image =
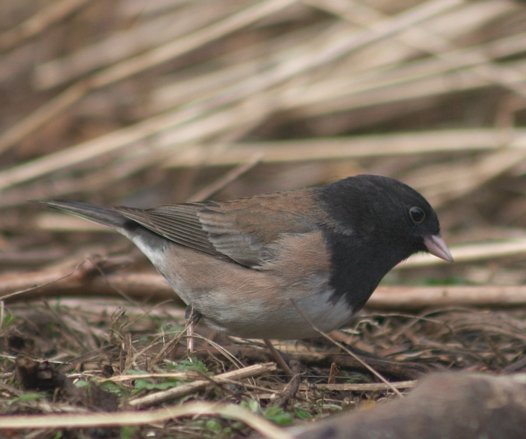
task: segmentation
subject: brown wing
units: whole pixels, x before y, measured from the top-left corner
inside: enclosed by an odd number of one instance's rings
[[[273,245],[281,237],[287,234],[299,234],[311,232],[325,219],[324,213],[314,201],[315,189],[266,195],[220,203],[200,203],[165,206],[146,210],[122,207],[117,208],[123,215],[156,233],[178,244],[219,257],[227,258],[245,266],[258,266],[273,256]]]
[[[147,209],[142,209],[127,207],[116,207],[115,209],[127,218],[134,221],[155,233],[178,244],[206,253],[216,256],[223,256],[214,247],[210,241],[207,233],[203,228],[198,216],[198,211],[202,209],[204,205],[198,204],[179,204]]]

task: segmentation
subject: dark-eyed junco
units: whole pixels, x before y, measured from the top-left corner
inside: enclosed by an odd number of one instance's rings
[[[114,228],[134,242],[166,279],[183,301],[199,314],[208,325],[233,335],[249,338],[297,339],[317,335],[312,326],[328,331],[344,326],[366,302],[384,275],[398,263],[419,251],[426,251],[448,261],[453,259],[442,238],[436,213],[425,199],[411,187],[391,178],[371,175],[358,175],[325,186],[256,196],[231,201],[178,204],[146,209],[127,207],[105,208],[75,201],[48,201],[48,205]]]

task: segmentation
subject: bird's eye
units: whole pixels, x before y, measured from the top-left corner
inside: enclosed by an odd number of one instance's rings
[[[424,211],[419,207],[414,206],[409,209],[409,214],[410,218],[414,224],[418,225],[424,222],[426,215]]]

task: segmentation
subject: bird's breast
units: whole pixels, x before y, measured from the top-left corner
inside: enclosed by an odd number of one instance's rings
[[[329,331],[340,327],[350,320],[353,310],[344,298],[334,299],[334,290],[329,284],[330,275],[327,252],[319,236],[313,234],[305,239],[298,236],[287,237],[276,259],[257,269],[248,268],[191,249],[149,236],[134,236],[133,241],[166,279],[181,299],[199,312],[206,324],[233,335],[248,338],[298,339],[316,336],[316,330]]]

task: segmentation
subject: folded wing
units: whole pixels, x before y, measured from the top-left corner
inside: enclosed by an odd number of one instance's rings
[[[316,189],[304,190],[265,195],[227,202],[192,203],[166,206],[150,209],[140,209],[124,207],[116,208],[122,215],[135,222],[177,244],[232,261],[244,266],[257,267],[273,257],[276,241],[288,235],[294,235],[313,232],[318,224],[325,222],[325,214],[316,201]]]

